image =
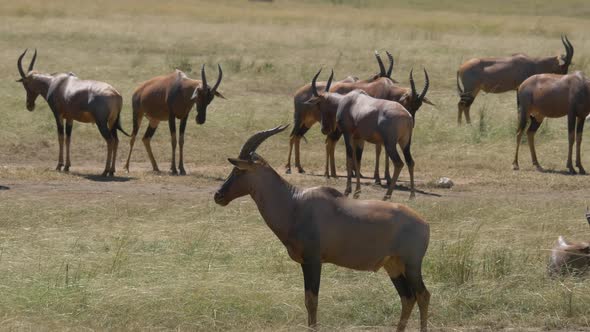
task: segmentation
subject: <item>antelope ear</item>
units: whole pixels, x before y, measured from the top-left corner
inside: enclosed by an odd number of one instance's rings
[[[559,66],[561,66],[565,65],[566,61],[565,63],[565,56],[563,55],[561,55],[557,57],[558,62]]]
[[[216,96],[223,99],[227,99],[227,98],[223,96],[220,92],[216,91],[214,93],[215,97]]]
[[[241,170],[252,170],[255,165],[255,163],[253,161],[249,161],[240,159],[232,158],[228,158],[228,161],[236,167]]]
[[[314,105],[318,104],[320,100],[319,97],[313,96],[311,98],[304,102],[304,104],[313,105]]]
[[[428,99],[429,98],[424,97],[423,100],[423,102],[429,105],[434,106],[436,107],[437,106]]]
[[[191,97],[191,100],[195,100],[198,94],[198,92],[200,88],[199,86],[197,87],[196,87]]]

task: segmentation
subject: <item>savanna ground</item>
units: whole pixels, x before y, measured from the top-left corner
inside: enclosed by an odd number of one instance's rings
[[[238,199],[225,208],[215,205],[211,196],[231,169],[225,158],[236,156],[243,141],[254,132],[292,121],[292,92],[309,81],[318,67],[334,67],[337,78],[352,74],[364,78],[376,71],[372,50],[391,50],[397,60],[393,76],[407,86],[409,69],[427,67],[432,81],[428,96],[438,107],[423,106],[417,115],[413,146],[419,195],[411,202],[408,191],[396,190],[392,199],[418,210],[431,225],[431,242],[424,266],[425,281],[432,293],[429,326],[435,330],[471,330],[528,329],[571,330],[590,329],[590,284],[578,279],[550,280],[545,271],[549,251],[559,234],[571,239],[587,239],[588,229],[582,213],[590,200],[589,177],[565,175],[567,136],[564,118],[546,121],[537,136],[538,157],[548,173],[534,171],[526,144],[521,150],[521,171],[512,171],[516,117],[514,93],[478,96],[472,108],[473,126],[456,126],[455,69],[469,57],[503,55],[522,52],[537,56],[564,53],[559,34],[567,33],[575,48],[573,70],[590,71],[590,4],[584,0],[552,1],[405,1],[351,0],[311,1],[277,0],[273,4],[242,1],[99,1],[75,3],[60,1],[1,1],[0,8],[0,96],[2,100],[0,128],[0,184],[11,188],[0,192],[0,330],[150,329],[155,330],[305,330],[306,315],[301,271],[265,224],[250,197]],[[71,174],[54,172],[58,150],[54,121],[44,100],[39,98],[35,112],[26,112],[24,88],[13,81],[18,77],[16,58],[25,47],[39,49],[36,69],[47,72],[73,71],[80,77],[108,81],[124,95],[123,127],[131,130],[130,95],[139,82],[179,67],[196,78],[201,64],[206,63],[210,81],[216,78],[215,64],[221,63],[225,74],[220,89],[228,100],[215,99],[209,107],[206,125],[196,126],[192,112],[185,147],[188,177],[152,173],[141,141],[136,144],[129,175],[122,172],[129,139],[121,139],[117,178],[107,182],[97,177],[104,165],[105,146],[95,126],[74,124]],[[328,265],[323,270],[319,311],[320,329],[385,330],[397,321],[400,308],[398,296],[385,273],[356,272]],[[299,186],[331,185],[343,191],[345,179],[327,180],[323,177],[324,141],[316,125],[307,136],[309,144],[302,144],[302,162],[308,173],[284,176]],[[287,132],[268,140],[258,151],[283,175],[288,145]],[[168,127],[162,122],[152,143],[161,169],[168,170],[170,154]],[[380,199],[385,191],[364,178],[362,199]],[[363,174],[372,175],[373,147],[366,146]],[[431,183],[445,175],[457,184],[450,190],[435,188]],[[341,142],[337,151],[338,172],[344,174],[344,154]],[[583,147],[583,163],[590,167],[587,143]],[[409,326],[416,329],[418,318],[415,310]],[[407,169],[402,170],[401,185],[407,186]],[[422,75],[416,74],[418,89],[423,85]]]

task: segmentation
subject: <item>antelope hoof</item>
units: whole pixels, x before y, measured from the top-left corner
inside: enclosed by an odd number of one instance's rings
[[[361,193],[361,192],[360,188],[359,190],[356,190],[353,196],[354,199],[358,199]]]
[[[61,171],[63,166],[63,164],[58,164],[56,167],[56,171]]]
[[[379,185],[380,186],[381,185],[381,181],[380,178],[376,178],[374,182],[375,185]]]
[[[517,163],[513,163],[512,165],[512,169],[515,171],[519,170],[519,165]]]
[[[333,172],[331,172],[331,177],[333,178],[337,178],[337,175],[335,171]]]
[[[303,169],[304,168],[298,167],[298,173],[303,174],[305,173],[305,170]]]
[[[108,175],[108,171],[106,170],[100,175],[103,177],[107,177]]]
[[[178,172],[176,168],[171,168],[170,171],[171,175],[178,175]]]
[[[585,170],[582,166],[583,165],[577,165],[576,168],[577,166],[579,170],[579,174],[582,175],[586,175],[586,171]]]
[[[348,189],[348,187],[344,192],[344,194],[345,196],[349,196],[350,192],[351,194],[351,189]]]
[[[411,192],[409,199],[411,200],[415,199],[415,193],[413,192]]]
[[[390,201],[391,199],[391,195],[387,194],[383,197],[383,201]]]
[[[286,169],[286,174],[291,174],[291,169],[292,168],[288,167]]]
[[[109,177],[114,177],[114,175],[115,171],[109,171],[108,174]]]
[[[69,170],[70,166],[68,165],[67,165],[63,168],[63,172],[69,172]]]
[[[179,171],[179,175],[183,176],[186,175],[186,170],[185,172],[184,168],[180,168]]]
[[[573,167],[569,167],[568,170],[569,174],[572,175],[576,175],[577,173]]]

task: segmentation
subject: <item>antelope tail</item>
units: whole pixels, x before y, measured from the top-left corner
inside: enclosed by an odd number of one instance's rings
[[[464,92],[461,87],[460,85],[459,78],[459,72],[457,72],[456,77],[457,93],[458,91],[459,96],[461,96]]]
[[[140,102],[139,98],[135,93],[132,98],[132,119],[133,123],[132,136],[136,136],[139,130],[139,112]]]
[[[121,125],[120,120],[120,113],[118,116],[117,114],[116,125],[117,130],[121,131],[122,133],[128,137],[130,137],[130,135],[126,132],[124,130]],[[135,120],[134,122],[134,127],[135,125]]]

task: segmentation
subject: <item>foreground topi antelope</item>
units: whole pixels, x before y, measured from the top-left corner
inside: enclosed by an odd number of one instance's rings
[[[142,139],[151,162],[154,172],[160,172],[153,154],[150,142],[161,120],[168,121],[171,136],[172,154],[170,172],[176,174],[185,175],[183,152],[184,140],[184,135],[189,113],[193,105],[196,105],[197,114],[196,119],[197,124],[205,124],[207,107],[215,97],[225,98],[218,90],[223,74],[220,64],[218,66],[219,76],[214,86],[210,87],[207,83],[204,64],[201,69],[201,80],[190,79],[184,72],[177,70],[170,74],[155,77],[141,84],[135,91],[132,98],[133,118],[133,129],[131,137],[129,154],[124,168],[129,172],[129,164],[136,136],[139,130],[144,115],[149,119],[149,125]],[[176,119],[180,119],[180,124],[178,141],[179,149],[179,167],[177,171],[175,154],[177,142],[176,135]]]
[[[520,53],[508,57],[494,58],[475,58],[467,61],[461,65],[457,72],[457,89],[460,96],[460,100],[458,104],[458,114],[457,123],[461,124],[463,113],[468,124],[471,122],[469,113],[470,107],[477,95],[482,90],[488,93],[501,93],[513,90],[517,90],[520,84],[529,77],[536,74],[548,73],[561,74],[567,74],[575,50],[567,38],[562,36],[562,42],[565,48],[566,54],[554,56],[533,58]],[[463,90],[460,86],[460,81],[463,85]]]
[[[285,246],[290,258],[301,265],[304,277],[305,303],[308,314],[308,325],[313,328],[317,321],[318,297],[322,264],[330,263],[357,270],[376,271],[384,266],[400,297],[402,308],[397,330],[404,331],[415,302],[419,305],[421,330],[426,331],[430,294],[424,284],[421,271],[423,259],[429,243],[429,225],[414,211],[406,206],[389,202],[350,200],[334,189],[327,187],[300,189],[288,183],[256,152],[257,147],[269,137],[282,131],[288,126],[280,126],[269,130],[256,133],[245,142],[237,158],[228,158],[229,162],[235,166],[226,180],[214,195],[215,202],[224,207],[236,198],[249,194],[255,202],[265,222]]]
[[[317,104],[321,112],[321,121],[322,133],[330,134],[338,129],[344,137],[347,157],[347,180],[345,195],[351,194],[351,186],[352,168],[356,170],[356,187],[354,197],[358,197],[361,191],[359,165],[357,154],[358,147],[365,141],[375,144],[380,144],[384,146],[387,155],[392,161],[394,165],[394,174],[383,200],[390,200],[395,184],[404,165],[395,147],[399,144],[402,149],[409,171],[411,187],[410,199],[415,197],[414,178],[414,161],[411,154],[411,141],[414,124],[414,119],[411,113],[398,102],[374,98],[361,90],[355,90],[345,95],[330,92],[330,86],[333,76],[332,72],[325,90],[320,94],[315,83],[321,72],[321,68],[311,81],[313,95],[307,103]]]
[[[117,129],[127,135],[120,126],[120,113],[122,106],[122,97],[112,86],[106,83],[92,80],[81,80],[72,73],[46,74],[33,70],[37,54],[36,49],[26,73],[22,67],[22,60],[28,50],[25,50],[18,58],[17,67],[21,77],[17,82],[21,82],[26,91],[26,106],[29,111],[34,111],[36,98],[40,95],[46,100],[54,116],[57,127],[59,147],[59,155],[56,170],[68,172],[71,165],[70,158],[70,146],[73,120],[85,123],[95,123],[107,144],[107,153],[106,164],[102,176],[114,176],[118,143]],[[65,141],[66,159],[64,164],[63,152],[64,140],[64,120],[65,122]]]
[[[534,143],[534,136],[545,117],[554,118],[567,116],[568,130],[568,154],[566,166],[570,174],[576,174],[572,161],[572,151],[575,139],[576,145],[576,165],[579,169],[580,174],[586,174],[581,162],[580,151],[585,118],[590,114],[590,80],[582,73],[578,71],[568,75],[545,74],[535,75],[529,78],[522,83],[517,92],[517,101],[519,117],[519,125],[517,133],[516,151],[512,169],[519,170],[518,153],[521,138],[529,118],[530,124],[527,130],[527,136],[533,164],[539,171],[543,170],[537,159]]]
[[[557,245],[552,249],[548,269],[549,275],[555,277],[561,275],[573,274],[576,275],[583,274],[590,269],[590,242],[569,242],[562,236],[558,237]],[[590,225],[590,211],[587,207],[585,217]]]
[[[300,174],[305,172],[301,165],[300,158],[300,141],[311,127],[320,120],[320,114],[319,110],[316,106],[304,103],[312,96],[310,84],[306,84],[295,92],[294,99],[294,124],[290,135],[288,159],[285,169],[287,174],[291,174],[291,158],[293,147],[295,151],[295,166]],[[389,66],[386,72],[384,65],[378,52],[375,50],[375,57],[379,66],[379,72],[364,80],[360,80],[355,77],[349,76],[336,83],[356,83],[354,82],[367,83],[372,82],[381,78],[393,83],[398,82],[391,78],[394,63],[394,59],[390,52],[386,52],[389,60]],[[331,176],[336,177],[334,162],[334,146],[340,137],[338,133],[334,133],[333,137],[328,136],[326,139],[326,154],[327,158],[326,165],[326,176],[330,176],[328,173],[328,165],[331,161],[332,169]],[[321,88],[325,87],[325,82],[316,82],[317,86]]]

